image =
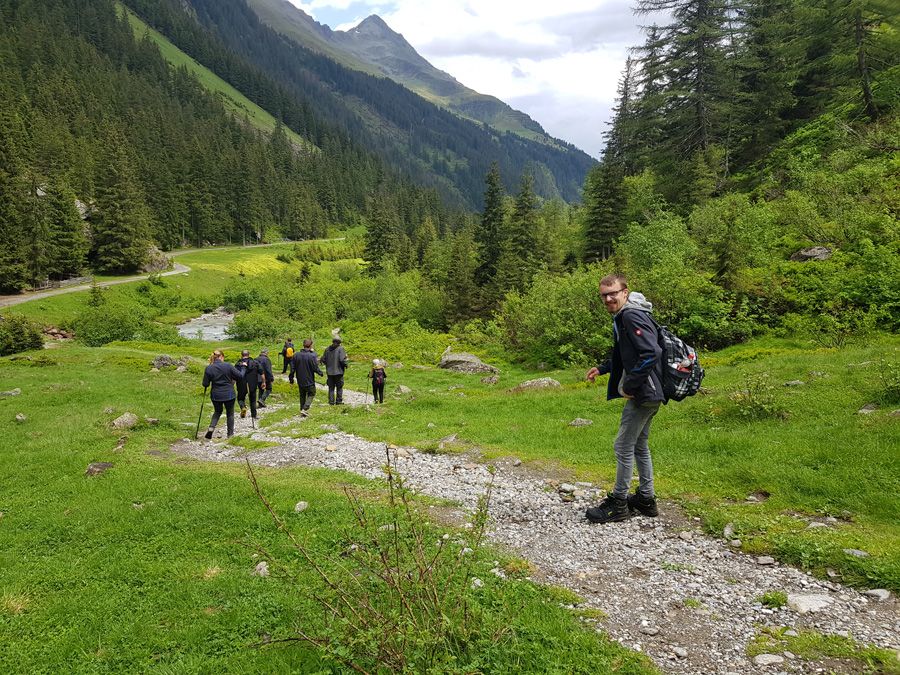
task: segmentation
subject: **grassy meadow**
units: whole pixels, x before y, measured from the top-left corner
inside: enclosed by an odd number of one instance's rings
[[[0,398],[5,433],[0,452],[0,669],[4,672],[330,672],[341,669],[303,642],[287,642],[301,630],[318,633],[332,629],[312,597],[322,582],[288,545],[256,496],[242,466],[192,462],[169,452],[170,444],[193,433],[202,394],[200,378],[210,343],[115,342],[97,349],[66,341],[47,349],[0,358],[0,392],[19,387],[22,395]],[[822,349],[796,340],[765,338],[702,356],[707,372],[703,395],[664,407],[656,419],[651,439],[659,495],[700,517],[713,535],[731,521],[746,553],[768,553],[822,575],[830,568],[852,585],[900,589],[900,417],[891,413],[900,405],[883,399],[882,362],[900,360],[900,337],[883,335],[839,349]],[[622,402],[605,402],[605,380],[588,386],[581,368],[538,372],[499,360],[490,358],[502,371],[498,385],[483,384],[479,376],[450,373],[410,360],[388,370],[386,404],[369,408],[314,406],[315,423],[296,428],[296,435],[322,433],[320,423],[362,436],[442,452],[474,451],[487,459],[514,455],[534,467],[610,486],[615,468],[612,445]],[[459,646],[459,669],[505,672],[652,672],[645,658],[608,641],[563,606],[574,599],[518,579],[502,582],[488,573],[499,554],[486,550],[474,566],[485,587],[469,595],[483,628],[468,648]],[[257,472],[261,488],[294,532],[316,552],[331,556],[345,544],[353,520],[342,487],[357,486],[376,510],[383,508],[382,488],[345,473],[293,468]],[[275,248],[197,251],[180,258],[193,272],[166,280],[200,305],[215,306],[229,279],[283,268]],[[88,300],[85,291],[11,307],[48,324],[72,320]],[[346,346],[353,362],[346,375],[346,387],[364,391],[373,343],[356,348],[349,334]],[[186,373],[150,373],[149,360],[159,353],[196,357]],[[254,577],[259,546],[286,562],[290,574]],[[514,394],[509,388],[541,375],[559,379],[562,388]],[[263,419],[269,425],[297,412],[293,391],[279,381],[274,396],[292,405]],[[125,411],[160,420],[123,433],[109,423]],[[83,475],[88,463],[110,461],[114,468],[96,478]],[[830,528],[807,529],[809,520],[838,519]],[[184,318],[189,306],[182,304],[160,320]],[[108,289],[110,295],[136,293],[134,283]],[[219,344],[232,358],[243,345],[232,341]],[[311,503],[307,512],[295,516],[292,506],[301,499]],[[578,416],[594,423],[578,429],[567,424]],[[849,547],[870,553],[865,559],[844,554]],[[857,412],[869,402],[879,405],[870,415]],[[399,383],[411,388],[411,394],[396,394]]]

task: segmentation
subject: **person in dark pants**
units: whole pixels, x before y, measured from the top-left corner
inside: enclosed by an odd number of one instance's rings
[[[282,374],[287,373],[291,363],[295,352],[293,343],[291,338],[287,338],[281,351],[281,354],[283,358],[283,367]]]
[[[268,356],[268,349],[262,349],[256,360],[259,364],[262,377],[260,384],[260,391],[258,407],[262,408],[266,407],[265,401],[272,392],[274,380],[274,376],[271,361]]]
[[[383,403],[384,390],[386,379],[385,362],[379,359],[374,359],[372,368],[368,376],[372,381],[373,399],[375,403]]]
[[[665,399],[662,386],[662,349],[659,343],[657,326],[651,315],[652,305],[642,294],[629,291],[625,277],[616,273],[602,278],[599,285],[599,294],[613,320],[613,350],[611,358],[587,372],[586,377],[591,383],[599,375],[610,374],[606,399],[626,398],[614,447],[617,463],[615,488],[602,503],[586,510],[586,518],[593,523],[617,522],[627,519],[633,510],[650,517],[658,516],[654,487],[652,459],[648,442],[651,423]],[[628,494],[635,465],[639,476],[639,484],[635,494]]]
[[[209,427],[205,435],[205,439],[211,439],[224,408],[226,413],[227,425],[227,435],[230,439],[234,432],[234,410],[235,396],[234,383],[242,381],[242,375],[232,364],[224,362],[224,353],[216,349],[212,354],[203,376],[203,387],[212,386],[210,395],[214,410]]]
[[[240,414],[242,418],[246,417],[247,408],[246,405],[246,400],[249,395],[250,403],[251,419],[257,419],[257,394],[260,382],[262,378],[261,369],[258,362],[250,357],[249,350],[242,350],[241,358],[235,363],[235,367],[242,373],[242,379],[238,382],[237,393],[237,397],[241,410]]]
[[[301,410],[301,415],[307,416],[316,392],[315,375],[323,376],[324,374],[319,367],[317,354],[312,350],[313,340],[305,339],[301,350],[294,355],[291,366],[292,371],[298,382]]]
[[[344,381],[343,376],[348,363],[348,358],[346,352],[343,347],[341,337],[334,335],[332,344],[325,350],[319,362],[325,364],[326,368],[329,400],[330,405],[340,405],[343,403],[342,398]]]

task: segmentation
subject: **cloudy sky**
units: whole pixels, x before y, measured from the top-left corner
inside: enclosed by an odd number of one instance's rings
[[[337,30],[348,30],[370,14],[378,14],[426,59],[472,89],[495,96],[530,115],[552,135],[570,142],[597,158],[603,147],[602,133],[606,127],[628,48],[644,41],[638,24],[649,24],[649,18],[634,16],[631,0],[405,0],[289,0],[319,21]]]

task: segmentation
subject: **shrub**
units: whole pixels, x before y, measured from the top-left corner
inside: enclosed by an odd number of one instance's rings
[[[143,310],[138,305],[105,301],[101,306],[89,308],[83,315],[76,320],[74,326],[77,340],[89,346],[101,346],[113,341],[124,341],[132,339],[141,329],[146,327],[147,320]]]
[[[743,386],[729,396],[731,407],[729,412],[734,416],[747,421],[755,421],[769,419],[785,419],[787,414],[774,386],[770,382],[767,374],[747,375]]]
[[[9,314],[0,316],[0,356],[35,349],[41,348],[43,343],[40,325],[21,315]]]
[[[787,595],[782,591],[769,591],[756,598],[756,601],[766,607],[774,609],[786,606],[787,602]]]
[[[308,332],[298,323],[286,318],[275,318],[270,310],[265,306],[237,313],[227,332],[232,339],[248,342],[257,342],[276,341],[285,335],[304,335]]]

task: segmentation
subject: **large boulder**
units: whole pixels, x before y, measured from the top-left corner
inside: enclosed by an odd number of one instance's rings
[[[554,388],[558,388],[562,385],[556,380],[549,377],[544,377],[523,382],[509,391],[516,392],[539,389]]]
[[[499,369],[483,362],[476,356],[472,354],[463,352],[451,353],[449,349],[442,354],[441,359],[438,365],[441,368],[464,373],[498,373]]]
[[[832,255],[831,249],[823,246],[816,246],[799,250],[792,255],[790,260],[797,262],[820,261],[829,259]]]
[[[141,269],[144,273],[158,273],[169,269],[172,265],[172,260],[155,246],[151,245],[147,252],[146,260]]]

